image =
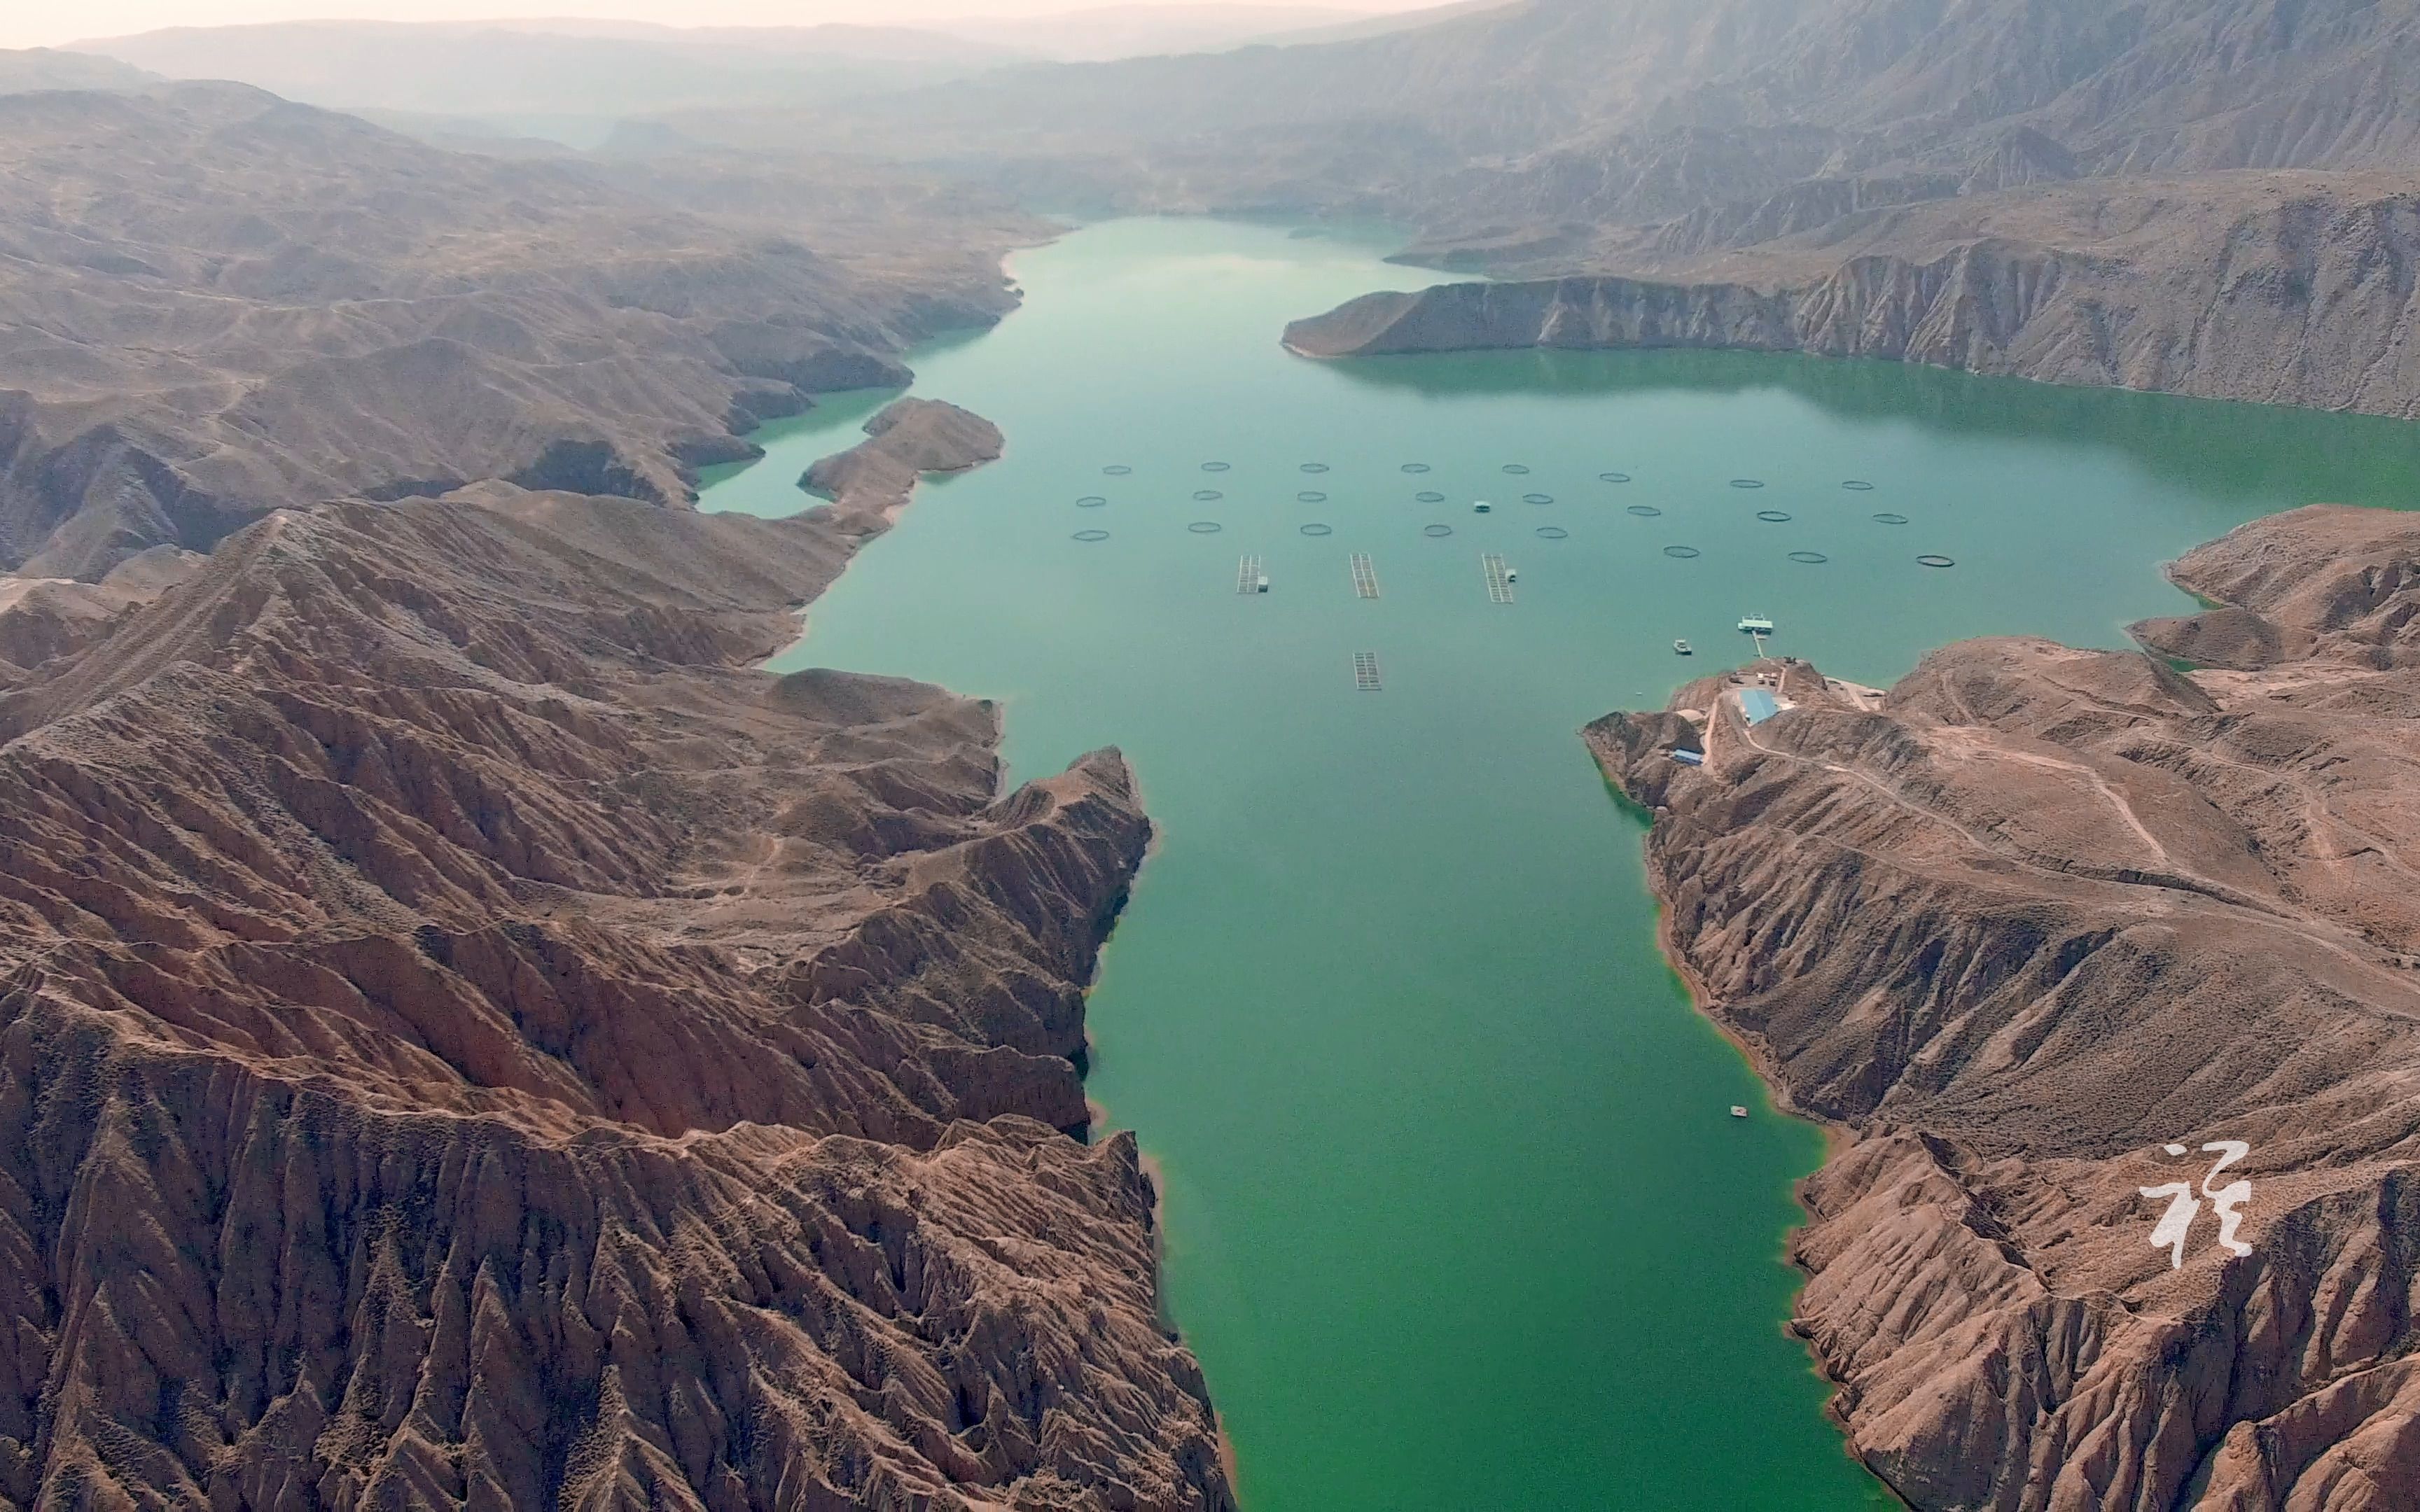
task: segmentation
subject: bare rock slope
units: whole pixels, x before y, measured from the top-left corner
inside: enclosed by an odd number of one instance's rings
[[[1083,1143],[1083,988],[1150,833],[1116,751],[1001,795],[995,710],[926,686],[822,671],[756,672],[859,540],[820,509],[779,523],[494,484],[445,497],[281,510],[239,531],[201,567],[0,689],[0,1506],[1231,1507],[1199,1367],[1159,1321],[1151,1189],[1130,1136]]]
[[[1884,695],[1829,681],[1807,663],[1770,661],[1685,688],[1668,713],[1610,715],[1585,732],[1606,774],[1655,815],[1648,853],[1673,953],[1709,1011],[1745,1041],[1783,1100],[1840,1131],[1833,1156],[1804,1191],[1814,1218],[1792,1242],[1809,1276],[1795,1321],[1832,1377],[1854,1450],[1919,1508],[2381,1509],[2420,1505],[2420,682],[2414,682],[2420,524],[2408,515],[2319,505],[2253,524],[2180,562],[2176,579],[2225,608],[2141,630],[2154,645],[2231,644],[2243,670],[2177,671],[2164,658],[2004,639],[1948,646]],[[2176,1257],[2142,1189],[2183,1181],[2207,1197],[2219,1141],[2250,1149],[2218,1181],[2251,1181],[2238,1237],[2205,1200]],[[1745,679],[1769,678],[1787,708],[1752,728],[1733,693]]]

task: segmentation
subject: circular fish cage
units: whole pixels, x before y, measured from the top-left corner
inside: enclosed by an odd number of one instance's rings
[[[1927,553],[1915,558],[1918,563],[1929,568],[1949,568],[1956,564],[1954,560],[1945,555]]]
[[[1735,488],[1749,489],[1760,489],[1766,486],[1762,480],[1751,478],[1736,478],[1730,481],[1730,486]]]
[[[1842,482],[1841,487],[1851,491],[1867,492],[1873,491],[1875,485],[1869,481],[1853,479]]]
[[[1311,522],[1299,527],[1300,533],[1307,536],[1326,536],[1333,533],[1332,527],[1325,523]]]
[[[1310,503],[1326,502],[1328,494],[1313,490],[1307,490],[1296,494],[1297,502]]]
[[[1662,510],[1653,505],[1628,505],[1626,512],[1633,516],[1640,517],[1656,517],[1664,514]]]
[[[1702,554],[1699,549],[1693,547],[1675,545],[1663,548],[1664,554],[1672,558],[1684,560],[1698,558]]]
[[[1451,526],[1441,523],[1434,523],[1424,527],[1423,533],[1429,537],[1440,538],[1451,535],[1453,531]]]
[[[1632,481],[1631,475],[1614,471],[1598,474],[1599,480],[1610,484],[1625,484]]]
[[[1788,513],[1776,510],[1765,510],[1757,512],[1756,517],[1760,520],[1772,523],[1788,522],[1793,517]]]
[[[1192,499],[1196,501],[1217,501],[1223,499],[1223,493],[1214,489],[1202,489],[1193,492]]]
[[[1075,501],[1078,508],[1097,508],[1106,506],[1109,501],[1104,496],[1084,496]]]
[[[1519,464],[1507,464],[1502,467],[1501,471],[1506,474],[1518,476],[1528,475],[1531,470],[1528,466]]]
[[[1302,473],[1312,474],[1323,474],[1331,471],[1328,465],[1323,462],[1307,462],[1300,465],[1299,470]]]
[[[1102,470],[1104,475],[1112,476],[1126,476],[1131,474],[1133,471],[1131,466],[1121,464],[1106,465]]]
[[[1095,529],[1076,532],[1070,539],[1082,542],[1096,542],[1109,538],[1109,532]]]
[[[1562,528],[1554,526],[1539,527],[1534,533],[1543,539],[1559,540],[1568,538],[1569,532]]]
[[[1533,492],[1523,496],[1524,501],[1533,505],[1542,505],[1552,504],[1555,501],[1552,495],[1540,492]]]
[[[1910,522],[1909,517],[1900,514],[1885,512],[1874,514],[1870,517],[1874,521],[1887,525],[1903,525]]]
[[[1828,557],[1824,553],[1809,550],[1794,550],[1788,553],[1789,560],[1797,563],[1808,564],[1820,564],[1828,562]]]
[[[1231,470],[1231,464],[1222,460],[1211,460],[1201,464],[1201,471],[1212,473],[1222,473]]]
[[[1408,462],[1401,465],[1401,471],[1407,474],[1426,474],[1432,471],[1430,465],[1419,462]]]
[[[1216,533],[1222,530],[1222,525],[1217,521],[1198,520],[1189,523],[1187,528],[1191,532],[1201,534]]]
[[[1415,497],[1417,501],[1427,503],[1439,503],[1444,501],[1446,497],[1443,493],[1432,490],[1425,490],[1418,493]]]

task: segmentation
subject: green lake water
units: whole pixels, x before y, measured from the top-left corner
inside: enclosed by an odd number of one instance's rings
[[[1773,615],[1779,650],[1879,686],[1947,640],[2010,631],[2117,646],[2130,619],[2188,608],[2159,563],[2253,517],[2319,499],[2402,505],[2420,498],[2420,426],[1987,379],[1894,365],[1750,355],[1504,353],[1315,364],[1280,350],[1285,320],[1432,276],[1380,262],[1381,246],[1223,222],[1126,221],[1087,228],[1014,260],[1028,301],[996,330],[923,351],[916,391],[988,415],[1009,437],[1000,464],[933,486],[813,609],[807,639],[774,663],[908,675],[1004,702],[1013,773],[1031,778],[1104,744],[1125,749],[1160,833],[1092,997],[1092,1096],[1164,1173],[1169,1307],[1201,1359],[1235,1449],[1249,1509],[1693,1508],[1804,1512],[1894,1504],[1843,1453],[1805,1349],[1782,1330],[1797,1278],[1781,1259],[1794,1181],[1821,1159],[1816,1130],[1772,1114],[1744,1061],[1694,1011],[1657,955],[1637,821],[1607,795],[1575,729],[1745,656],[1740,615]],[[787,515],[807,502],[794,482],[890,395],[847,395],[759,434],[769,457],[710,478],[705,507]],[[1479,559],[1493,550],[1519,572],[1513,606],[1491,604]],[[1356,598],[1346,563],[1368,551],[1382,596]],[[1270,592],[1234,592],[1242,554],[1263,559]],[[1354,653],[1376,654],[1384,690],[1356,691]]]

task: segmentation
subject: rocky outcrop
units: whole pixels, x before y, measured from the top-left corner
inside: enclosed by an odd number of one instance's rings
[[[185,84],[128,92],[0,92],[0,569],[88,580],[155,544],[201,550],[269,510],[347,495],[382,499],[435,494],[481,479],[685,504],[696,467],[754,451],[734,433],[806,407],[808,390],[900,380],[905,346],[940,327],[993,320],[1013,302],[997,258],[1028,224],[974,195],[962,206],[908,192],[812,193],[802,164],[691,155],[645,166],[456,153],[234,85]]]
[[[748,670],[796,635],[796,609],[835,576],[857,540],[821,509],[779,523],[494,485],[448,497],[278,511],[224,541],[204,566],[0,695],[0,1505],[1223,1508],[1233,1504],[1199,1368],[1159,1319],[1152,1190],[1128,1135],[1088,1146],[1079,1074],[1084,985],[1150,835],[1127,769],[1113,750],[1002,795],[992,707],[896,679]]]
[[[1811,1216],[1792,1249],[1808,1273],[1795,1322],[1840,1389],[1837,1404],[1855,1453],[1919,1508],[2386,1508],[2420,1502],[2412,1381],[2420,1338],[2411,1301],[2420,1284],[2420,914],[2408,881],[2420,857],[2420,702],[2405,587],[2420,541],[2405,515],[2324,507],[2264,520],[2179,563],[2178,580],[2223,607],[2207,618],[2261,617],[2278,631],[2256,670],[2178,671],[2157,657],[2002,639],[1947,647],[1884,695],[1831,681],[1805,662],[1771,661],[1686,687],[1666,713],[1611,715],[1586,733],[1608,776],[1654,814],[1648,856],[1672,953],[1705,1008],[1744,1041],[1784,1103],[1839,1130],[1833,1156],[1803,1192]],[[2235,1254],[2205,1200],[2174,1264],[2147,1188],[2185,1180],[2203,1197],[2238,1177],[2251,1181]],[[1751,727],[1733,693],[1761,679],[1787,707]],[[2231,1139],[2249,1154],[2211,1185],[2211,1146]]]
[[[2387,183],[2333,177],[2251,176],[2178,185],[2063,185],[1896,210],[1845,242],[1832,233],[1699,262],[1727,278],[1683,281],[1614,275],[1437,287],[1417,293],[1373,295],[1287,328],[1288,347],[1318,358],[1531,346],[1584,347],[1717,347],[1890,359],[2041,379],[2420,417],[2420,350],[2404,337],[2420,316],[2420,195]]]
[[[923,475],[962,471],[1000,457],[1005,440],[990,422],[951,404],[923,398],[902,398],[880,409],[863,427],[870,440],[813,464],[799,478],[799,487],[833,501],[836,517],[849,528],[880,528],[895,520]]]
[[[162,546],[127,559],[98,584],[64,579],[0,577],[0,690],[6,690],[49,660],[85,648],[106,633],[124,613],[193,576],[205,558]]]

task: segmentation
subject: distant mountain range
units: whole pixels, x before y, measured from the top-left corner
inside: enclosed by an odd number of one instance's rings
[[[1407,29],[1327,43],[991,73],[939,89],[860,99],[811,121],[704,115],[682,121],[690,133],[796,139],[948,166],[1031,198],[1113,211],[1258,211],[1388,218],[1418,228],[1408,259],[1512,278],[1620,277],[1610,310],[1552,291],[1371,327],[1371,311],[1301,334],[1305,351],[1403,349],[1406,343],[1781,345],[1901,357],[2069,381],[2119,383],[2215,395],[2420,414],[2420,364],[2400,334],[2419,321],[2420,244],[2420,0],[2313,4],[2256,0],[1525,0]],[[1679,305],[1705,312],[1776,294],[1803,306],[1752,328],[1630,319],[1702,283],[1738,291]]]
[[[181,27],[81,42],[50,55],[63,83],[75,59],[107,59],[170,79],[230,79],[321,107],[466,120],[488,131],[551,137],[584,148],[607,138],[614,121],[701,109],[821,109],[839,100],[952,83],[988,71],[1041,64],[1212,51],[1279,39],[1362,35],[1417,23],[1422,12],[1372,16],[1362,10],[1317,6],[1207,4],[1185,6],[1113,6],[1036,17],[965,19],[911,26],[683,27],[570,19],[424,23],[320,21],[216,27]],[[105,85],[108,76],[96,71],[85,82]]]

